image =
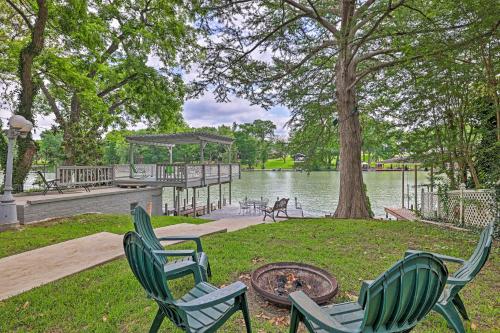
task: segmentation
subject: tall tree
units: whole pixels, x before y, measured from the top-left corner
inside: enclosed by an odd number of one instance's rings
[[[64,136],[64,146],[67,164],[90,164],[97,163],[95,151],[104,132],[112,125],[123,127],[142,120],[161,130],[172,130],[182,124],[181,108],[184,96],[184,89],[179,70],[189,57],[188,51],[181,58],[179,50],[191,50],[192,34],[189,25],[189,8],[180,2],[168,2],[157,0],[104,2],[91,0],[57,4],[54,9],[53,36],[38,73],[43,81],[42,89],[46,103],[43,113],[53,115]]]
[[[33,69],[35,58],[39,56],[43,49],[45,40],[44,36],[48,19],[48,5],[46,0],[38,0],[34,2],[25,3],[21,1],[11,0],[7,0],[8,5],[21,17],[29,31],[29,37],[27,43],[20,51],[18,63],[18,73],[20,84],[20,89],[17,113],[33,123],[34,123],[33,105],[38,89],[39,83],[34,80]],[[32,164],[33,158],[36,152],[36,146],[32,138],[31,132],[26,138],[19,138],[17,141],[17,154],[14,162],[13,183],[17,185],[23,184],[26,177]]]
[[[341,171],[339,198],[335,216],[346,218],[364,218],[370,216],[363,188],[361,165],[361,128],[359,118],[360,109],[358,92],[366,79],[378,74],[384,69],[395,65],[414,61],[443,52],[446,48],[467,42],[458,34],[451,33],[482,23],[481,18],[467,16],[467,6],[475,5],[476,1],[468,1],[459,6],[453,1],[368,0],[364,1],[350,0],[285,0],[279,1],[245,0],[237,1],[214,0],[206,2],[210,15],[203,21],[205,29],[210,33],[207,39],[207,58],[203,66],[201,87],[213,84],[220,100],[226,100],[231,92],[267,107],[277,102],[295,109],[311,99],[324,99],[335,102],[339,126]],[[439,48],[420,45],[420,37],[438,31],[446,31],[450,33],[449,43]],[[481,1],[485,7],[492,6],[490,1]]]

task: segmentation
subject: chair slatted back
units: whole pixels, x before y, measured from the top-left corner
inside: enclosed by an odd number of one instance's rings
[[[147,213],[141,206],[137,206],[134,210],[133,215],[133,221],[135,230],[148,244],[152,249],[157,250],[165,250],[157,238],[155,234],[152,226],[150,217]],[[161,256],[160,260],[164,265],[167,261],[167,259]]]
[[[452,276],[460,279],[471,280],[476,276],[485,264],[490,254],[492,245],[494,228],[494,224],[490,223],[481,233],[480,239],[473,253],[469,259],[468,259]]]
[[[281,204],[280,209],[286,209],[288,204],[289,199],[288,198],[285,198],[281,199]]]
[[[381,331],[403,331],[414,326],[430,311],[437,301],[445,286],[448,274],[447,268],[441,260],[428,253],[417,253],[409,256],[398,262],[391,268],[371,283],[367,290],[364,304],[365,314],[362,326],[363,330],[376,332]]]
[[[186,316],[184,312],[177,308],[174,304],[175,300],[167,284],[167,278],[164,269],[164,265],[158,256],[152,252],[153,250],[145,240],[136,232],[131,231],[124,235],[123,243],[126,256],[130,267],[133,273],[149,297],[155,300],[166,316],[172,320],[178,327],[183,327],[186,320]]]
[[[273,211],[279,210],[281,209],[285,209],[287,206],[289,199],[285,198],[283,198],[281,199],[276,201],[273,207]]]
[[[274,211],[278,210],[280,206],[281,200],[277,200],[273,206],[272,210]]]
[[[166,276],[164,270],[164,265],[158,259],[159,256],[153,254],[153,250],[141,236],[135,232],[128,232],[124,237],[124,248],[127,259],[134,274],[142,286],[150,297],[158,301],[164,301],[173,300],[172,296],[166,284]]]

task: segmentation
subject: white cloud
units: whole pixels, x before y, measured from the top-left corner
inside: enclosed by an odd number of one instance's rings
[[[276,134],[280,136],[285,136],[289,133],[284,126],[289,118],[289,111],[285,108],[277,106],[268,111],[256,105],[252,105],[246,100],[236,97],[232,97],[229,103],[218,103],[215,99],[213,93],[208,93],[197,99],[187,101],[184,105],[184,118],[190,126],[195,127],[226,125],[232,125],[233,122],[240,123],[252,122],[256,119],[269,120],[273,121],[277,126]]]

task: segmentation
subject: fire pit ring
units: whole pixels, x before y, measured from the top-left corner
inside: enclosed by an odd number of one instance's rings
[[[251,284],[256,293],[271,302],[279,306],[290,307],[291,303],[288,297],[289,293],[300,290],[304,292],[318,304],[324,304],[338,293],[338,284],[335,278],[331,274],[324,270],[307,264],[290,262],[278,262],[265,265],[255,270],[251,276]]]

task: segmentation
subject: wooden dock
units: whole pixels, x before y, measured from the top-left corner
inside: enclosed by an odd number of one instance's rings
[[[417,220],[417,217],[414,212],[406,208],[396,208],[384,207],[384,209],[386,213],[386,218],[390,215],[396,218],[396,220],[405,220],[412,221]]]

